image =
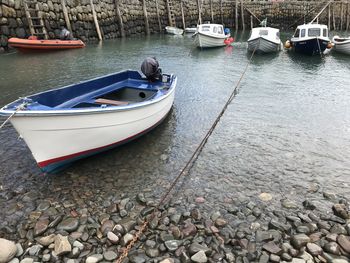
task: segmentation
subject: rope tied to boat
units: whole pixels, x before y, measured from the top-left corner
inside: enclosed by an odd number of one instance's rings
[[[24,99],[24,102],[16,107],[16,110],[1,124],[0,129],[2,129],[12,118],[13,117],[14,117],[16,113],[20,111],[25,109],[28,106],[29,102]]]
[[[147,228],[148,224],[155,218],[160,207],[165,204],[165,202],[176,185],[180,178],[184,175],[189,173],[195,162],[198,158],[209,138],[213,132],[227,108],[234,98],[238,93],[238,89],[241,82],[247,70],[260,43],[260,38],[258,43],[255,47],[238,81],[229,98],[225,104],[223,108],[206,134],[184,167],[176,177],[170,186],[166,191],[161,198],[159,202],[148,219],[146,218],[133,238],[127,246],[123,250],[120,256],[116,261],[116,263],[122,263],[125,258],[127,257],[129,252],[134,245],[139,239],[143,233]]]

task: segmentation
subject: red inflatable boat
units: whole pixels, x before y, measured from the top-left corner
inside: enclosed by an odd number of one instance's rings
[[[51,40],[46,40],[38,39],[35,37],[29,37],[28,39],[12,38],[8,39],[8,44],[12,47],[16,48],[22,51],[37,50],[45,51],[46,50],[59,50],[68,49],[81,48],[85,47],[85,44],[80,40],[57,40],[59,39]]]

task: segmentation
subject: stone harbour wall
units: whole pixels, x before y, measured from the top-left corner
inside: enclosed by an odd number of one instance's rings
[[[121,26],[123,26],[125,36],[141,35],[149,32],[150,34],[163,33],[165,26],[169,25],[168,4],[175,18],[176,26],[182,28],[184,20],[186,27],[195,26],[201,21],[209,21],[223,24],[227,27],[235,28],[236,23],[240,30],[242,26],[241,0],[161,0],[93,0],[94,6],[103,39],[117,38],[122,36]],[[258,20],[253,17],[252,13],[261,20],[268,17],[269,26],[275,26],[284,29],[291,29],[304,22],[308,22],[321,10],[325,3],[318,1],[248,1],[243,1],[245,7],[243,13],[245,29],[258,25]],[[30,34],[29,28],[23,5],[23,0],[0,0],[0,49],[7,48],[9,37],[27,38]],[[98,36],[94,21],[90,0],[65,0],[66,6],[74,37],[84,40],[97,40]],[[66,26],[62,4],[62,0],[37,0],[49,38],[58,38],[61,26]],[[319,22],[330,25],[331,29],[344,30],[349,28],[350,1],[336,1],[321,14]],[[120,21],[117,17],[120,13]],[[238,14],[236,18],[236,8]]]

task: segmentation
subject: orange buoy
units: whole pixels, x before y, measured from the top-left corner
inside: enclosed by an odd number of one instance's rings
[[[334,44],[332,42],[328,42],[327,46],[327,50],[328,49],[332,48]]]
[[[288,40],[286,41],[284,47],[285,45],[285,48],[289,49],[291,46],[291,42]]]

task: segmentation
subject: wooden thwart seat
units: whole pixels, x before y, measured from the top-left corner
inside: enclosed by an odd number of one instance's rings
[[[117,106],[125,105],[129,104],[129,102],[123,101],[112,100],[100,98],[99,98],[95,100],[95,103],[100,104],[107,104]]]

